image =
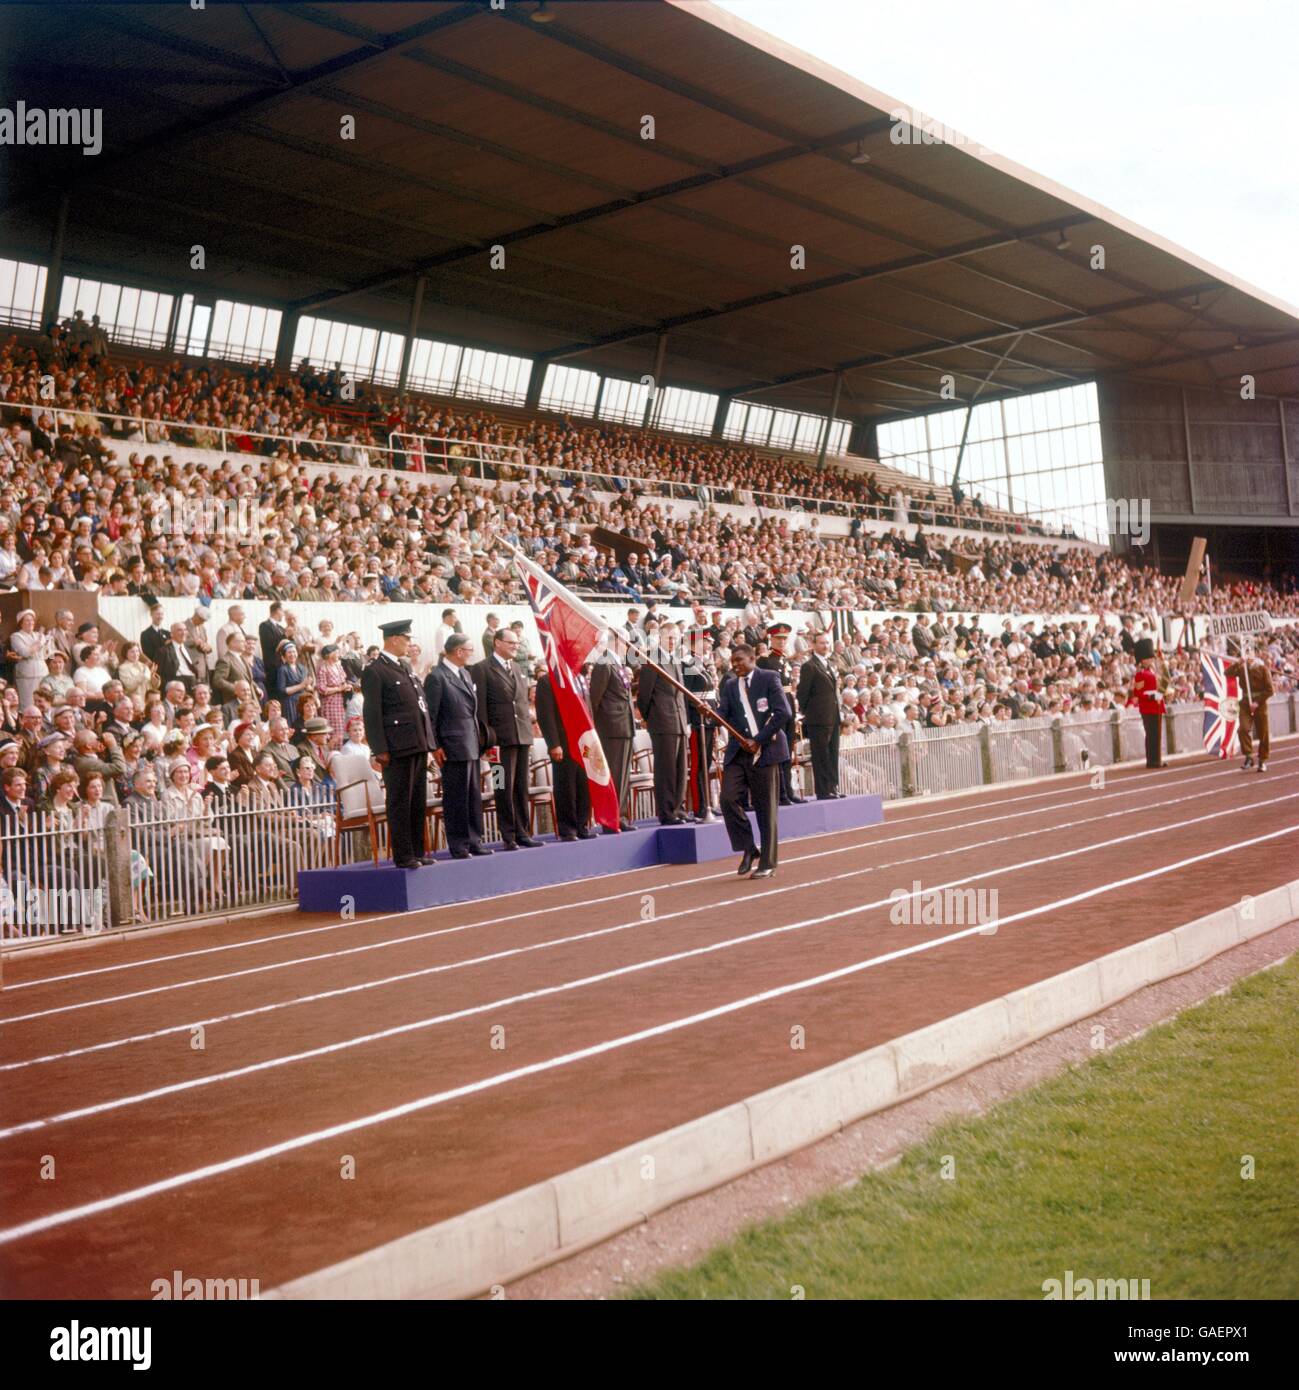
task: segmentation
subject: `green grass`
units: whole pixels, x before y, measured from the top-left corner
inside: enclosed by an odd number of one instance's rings
[[[752,1227],[693,1267],[670,1272],[627,1296],[643,1298],[773,1298],[848,1298],[1041,1299],[1046,1279],[1149,1279],[1151,1298],[1299,1298],[1299,959],[1298,955],[1109,1053],[1103,1053],[974,1120],[948,1123],[890,1167],[775,1221]],[[1253,1155],[1255,1176],[1241,1178],[1245,1155]],[[954,1161],[954,1177],[942,1178],[945,1155]]]

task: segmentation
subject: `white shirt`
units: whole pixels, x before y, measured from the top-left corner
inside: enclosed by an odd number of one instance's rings
[[[756,737],[758,733],[758,724],[749,697],[749,676],[740,677],[739,684],[741,702],[743,706],[751,736]]]

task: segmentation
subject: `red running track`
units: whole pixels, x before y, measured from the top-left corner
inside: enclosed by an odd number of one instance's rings
[[[155,1278],[257,1278],[264,1291],[995,997],[1290,880],[1299,844],[1299,747],[1283,748],[1264,776],[1206,759],[1159,772],[1111,771],[1101,789],[1081,775],[893,809],[881,825],[790,844],[774,881],[738,880],[728,865],[664,866],[471,904],[352,921],[282,914],[199,930],[122,939],[78,950],[10,957],[0,1007],[0,1293],[7,1297],[149,1297]],[[998,929],[894,923],[892,894],[920,887],[994,891]]]

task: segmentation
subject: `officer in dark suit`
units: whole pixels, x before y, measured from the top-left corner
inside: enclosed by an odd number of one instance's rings
[[[277,689],[276,674],[279,663],[279,645],[287,636],[287,630],[282,624],[282,604],[277,600],[271,604],[268,618],[261,623],[258,628],[266,690],[269,694]],[[379,631],[386,631],[382,624]]]
[[[164,608],[153,595],[144,595],[144,601],[148,604],[150,611],[151,625],[142,631],[140,638],[141,652],[155,667],[159,665],[163,650],[170,641],[170,630],[164,621]]]
[[[473,648],[469,637],[453,632],[445,640],[443,657],[424,680],[425,697],[434,734],[434,758],[442,772],[443,814],[449,850],[453,858],[462,859],[493,854],[483,843],[483,813],[479,761],[486,734],[478,703],[477,686],[467,668]]]
[[[710,822],[715,819],[711,799],[710,771],[712,766],[717,725],[691,702],[687,707],[690,747],[690,781],[691,797],[701,821]],[[687,651],[682,663],[683,682],[689,691],[713,709],[717,707],[716,675],[713,663],[712,641],[705,626],[689,629],[687,636]]]
[[[839,677],[830,660],[832,641],[829,631],[820,631],[813,637],[813,651],[804,661],[800,672],[797,697],[810,747],[815,793],[817,800],[836,799],[841,795],[838,790],[840,719]]]
[[[595,838],[597,832],[589,828],[591,809],[588,777],[580,756],[574,757],[558,706],[551,677],[549,672],[539,680],[536,691],[536,714],[552,763],[554,812],[558,839],[568,841]],[[577,673],[574,678],[576,692],[583,701],[587,699],[588,683],[585,674]]]
[[[684,805],[687,776],[688,731],[685,697],[650,664],[640,667],[637,692],[637,705],[650,734],[654,763],[654,788],[657,814],[661,825],[686,824]],[[680,682],[684,673],[674,653],[676,634],[675,625],[665,623],[660,632],[660,647],[655,660],[665,673]]]
[[[732,648],[731,657],[735,678],[723,686],[718,711],[726,721],[749,736],[742,742],[732,735],[725,752],[722,791],[722,811],[732,848],[743,852],[737,874],[754,878],[772,878],[777,860],[778,766],[789,755],[785,729],[792,715],[777,673],[756,669],[754,651],[745,643]],[[744,806],[745,789],[758,819],[761,841],[760,858]]]
[[[772,625],[767,631],[771,647],[770,653],[756,661],[757,668],[772,671],[778,675],[788,704],[792,712],[786,733],[790,754],[779,766],[780,805],[801,804],[804,799],[794,795],[792,780],[792,752],[797,737],[795,723],[797,712],[792,685],[792,665],[787,654],[788,639],[791,631],[790,624],[781,622]]]
[[[542,842],[529,836],[529,771],[532,736],[532,722],[527,683],[515,661],[519,638],[511,627],[499,627],[492,632],[492,653],[471,668],[478,693],[478,707],[487,724],[487,747],[498,747],[500,759],[495,795],[498,824],[505,851],[511,851],[521,847],[539,847]]]
[[[635,723],[631,692],[631,673],[621,654],[628,644],[611,628],[606,649],[592,666],[589,686],[593,723],[609,766],[618,797],[622,831],[635,829],[630,814],[630,772],[635,732]],[[606,826],[603,833],[617,833]]]
[[[428,754],[434,748],[434,735],[423,690],[405,658],[409,646],[411,619],[379,625],[384,638],[383,650],[362,672],[363,719],[368,747],[383,769],[387,816],[393,861],[397,868],[411,869],[434,863],[433,857],[424,854]]]

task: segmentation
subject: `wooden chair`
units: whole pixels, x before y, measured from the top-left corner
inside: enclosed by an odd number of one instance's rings
[[[383,784],[365,756],[337,753],[331,761],[330,770],[335,780],[335,833],[332,839],[334,866],[341,865],[341,846],[343,833],[364,830],[368,831],[373,861],[377,867],[380,859],[378,826],[380,822],[386,823],[386,806]]]
[[[638,728],[634,738],[629,782],[633,821],[653,817],[655,809],[652,744],[648,730]]]
[[[529,837],[536,836],[538,809],[549,805],[552,826],[555,826],[552,762],[543,738],[536,738],[532,744],[529,769]]]

